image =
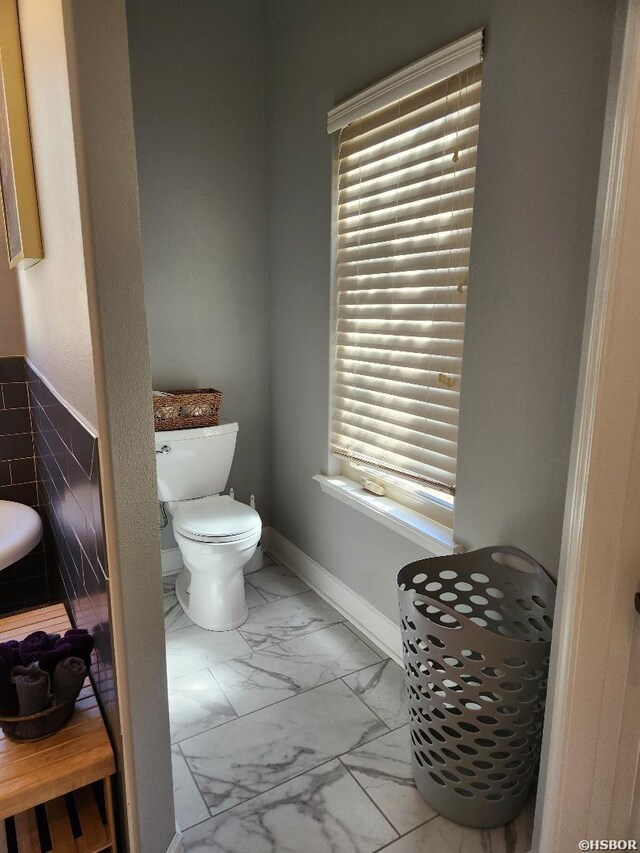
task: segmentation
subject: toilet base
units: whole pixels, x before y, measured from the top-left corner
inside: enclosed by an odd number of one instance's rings
[[[247,620],[249,612],[246,605],[240,618],[238,618],[228,623],[215,622],[214,624],[207,620],[199,618],[199,614],[193,612],[189,605],[190,595],[194,591],[189,589],[190,585],[193,587],[192,576],[188,569],[185,567],[176,579],[175,590],[178,601],[181,607],[186,614],[194,623],[207,630],[216,631],[225,631],[232,630],[240,626]]]

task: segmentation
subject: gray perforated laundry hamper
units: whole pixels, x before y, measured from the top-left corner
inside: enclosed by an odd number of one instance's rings
[[[406,682],[408,691],[414,779],[424,798],[441,814],[460,824],[481,828],[497,827],[514,819],[526,803],[539,759],[544,713],[555,590],[555,584],[535,560],[517,548],[493,547],[459,555],[420,560],[403,567],[398,576]]]

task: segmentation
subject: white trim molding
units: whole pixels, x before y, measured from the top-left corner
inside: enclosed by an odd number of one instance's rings
[[[336,106],[328,112],[327,131],[331,134],[352,122],[389,105],[398,99],[409,96],[429,86],[433,85],[481,62],[483,58],[483,29],[478,29],[422,59],[389,76]]]
[[[426,549],[433,556],[447,556],[453,554],[457,549],[452,532],[443,525],[429,519],[423,515],[389,498],[372,494],[364,491],[359,484],[346,477],[340,476],[315,475],[313,479],[318,483],[322,491],[379,522],[405,538]]]
[[[96,427],[87,420],[74,406],[69,403],[51,383],[47,377],[33,364],[29,357],[24,356],[26,362],[37,375],[43,383],[52,394],[90,434],[93,438],[100,439]]]
[[[640,221],[640,1],[631,0],[625,10],[624,42],[620,60],[614,55],[592,260],[591,278],[561,556],[556,626],[553,642],[538,803],[533,848],[544,852],[577,849],[579,839],[632,838],[636,835],[630,820],[638,781],[638,630],[633,598],[638,589],[638,555],[640,547],[637,519],[640,512],[640,437],[638,430],[640,403],[640,377],[636,368],[640,358],[640,296],[637,285],[640,249],[637,237]]]
[[[295,545],[275,530],[270,529],[270,552],[283,564],[303,580],[326,601],[346,617],[366,636],[395,661],[403,666],[401,634],[400,626],[381,612]]]
[[[183,853],[184,849],[183,838],[180,831],[177,829],[175,834],[167,849],[166,853]]]

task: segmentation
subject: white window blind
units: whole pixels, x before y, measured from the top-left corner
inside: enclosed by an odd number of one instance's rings
[[[336,455],[449,492],[455,491],[459,400],[481,88],[481,63],[474,64],[349,123],[340,130],[338,146],[336,275],[337,293],[333,411],[331,449]]]

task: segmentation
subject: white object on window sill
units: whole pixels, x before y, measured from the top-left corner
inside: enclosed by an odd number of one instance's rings
[[[394,531],[424,548],[435,556],[444,556],[453,554],[456,548],[451,530],[390,498],[377,496],[367,492],[357,482],[341,476],[314,475],[313,479],[318,482],[322,491],[378,521]]]

